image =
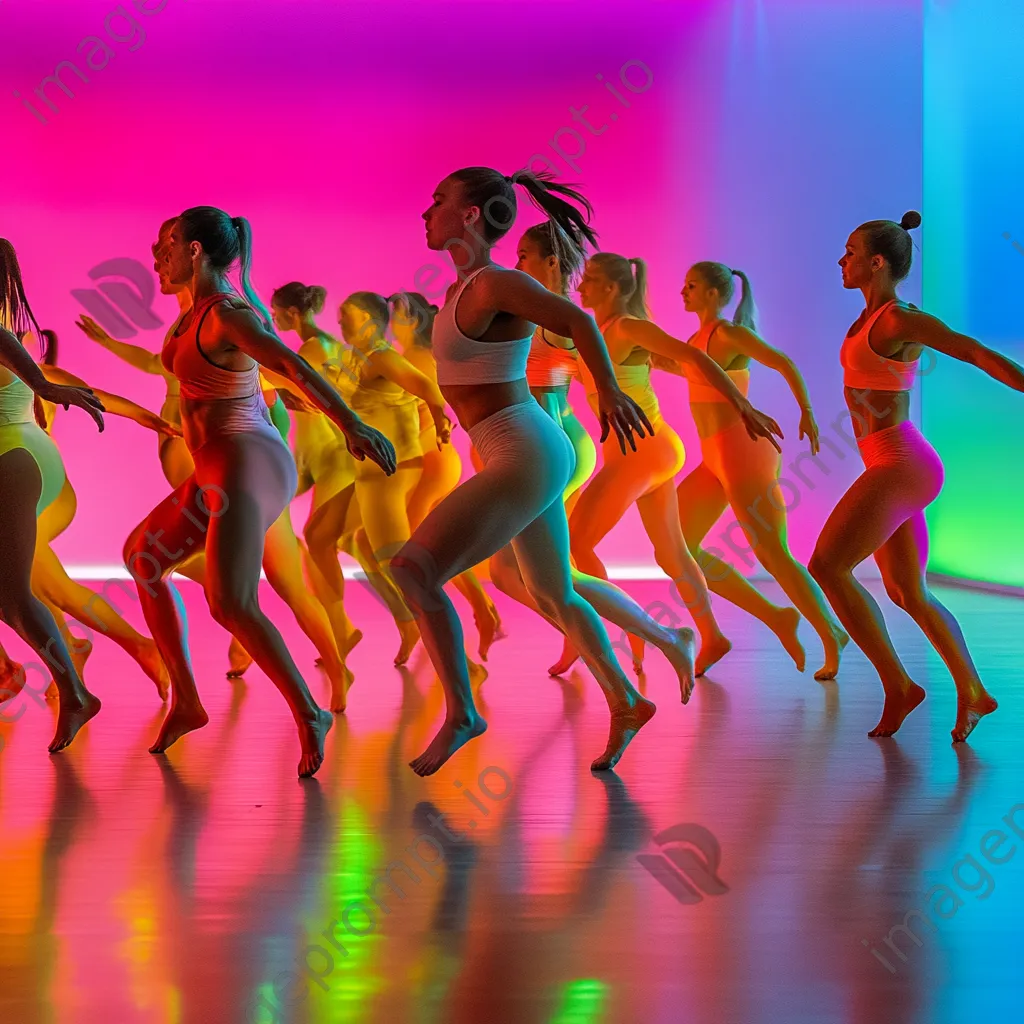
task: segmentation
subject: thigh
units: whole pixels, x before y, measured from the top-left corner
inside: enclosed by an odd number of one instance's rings
[[[721,482],[703,461],[681,481],[676,489],[676,500],[681,527],[687,543],[691,550],[695,551],[728,506],[728,500]]]
[[[42,487],[42,478],[36,462],[28,451],[22,448],[17,448],[0,455],[0,536],[3,546],[3,555],[0,559],[0,608],[7,596],[24,597],[30,593],[30,582],[37,535],[36,507]]]
[[[485,467],[459,485],[432,510],[415,530],[405,552],[414,563],[420,557],[429,560],[431,573],[438,582],[443,583],[488,559],[520,533],[551,503],[550,486],[538,476],[536,465],[507,463],[500,466]]]
[[[673,480],[683,468],[685,461],[685,450],[681,438],[667,423],[662,422],[653,437],[638,441],[636,453],[630,453],[628,458],[638,458],[645,464],[649,481],[648,492],[658,488],[667,481]],[[610,445],[606,441],[605,450]]]
[[[875,559],[885,583],[905,593],[919,592],[924,589],[929,546],[926,519],[923,512],[917,512],[901,525],[875,553]]]
[[[877,466],[865,470],[844,494],[826,522],[816,544],[815,557],[833,566],[843,569],[852,569],[881,548],[913,513],[908,513],[905,499],[899,492],[900,473],[898,468]]]
[[[191,476],[155,507],[133,531],[126,547],[128,568],[138,583],[153,583],[204,548],[209,528],[211,506],[200,489],[195,476]]]
[[[672,549],[681,554],[686,545],[680,521],[678,502],[675,489],[671,480],[667,480],[638,500],[637,506],[645,531],[659,553],[668,554]]]
[[[265,523],[265,512],[258,497],[247,491],[239,491],[232,489],[216,515],[211,516],[206,546],[207,594],[211,607],[227,600],[238,601],[256,601],[264,553],[267,530]]]
[[[552,503],[511,541],[511,545],[524,583],[532,595],[547,597],[563,601],[573,592],[569,545],[569,529],[563,502],[559,500]]]
[[[160,459],[165,478],[172,487],[177,487],[186,481],[195,471],[194,462],[185,442],[182,438],[165,437],[161,439],[160,448]]]
[[[339,539],[344,535],[353,507],[357,508],[355,498],[355,487],[354,482],[318,505],[313,503],[304,531],[308,539],[310,534],[329,536]]]
[[[387,476],[375,465],[374,472],[361,474],[356,480],[355,491],[360,510],[360,515],[367,537],[378,560],[391,558],[409,538],[411,533],[408,512],[409,497],[416,486],[422,474],[422,467],[401,464],[393,475]]]
[[[77,497],[69,480],[65,477],[64,485],[56,501],[43,510],[39,517],[37,529],[38,533],[37,545],[47,544],[65,531],[72,521],[77,511]]]
[[[573,509],[569,530],[574,539],[585,539],[588,546],[596,546],[612,529],[639,498],[651,488],[651,467],[636,453],[622,454],[616,446],[612,451],[607,443],[604,447],[604,464],[584,488]]]

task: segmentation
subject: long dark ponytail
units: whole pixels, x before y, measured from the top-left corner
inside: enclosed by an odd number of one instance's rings
[[[0,326],[19,338],[32,330],[42,346],[44,339],[44,335],[36,320],[26,297],[20,266],[13,244],[5,238],[0,238]]]
[[[180,221],[183,237],[186,242],[199,241],[213,269],[225,272],[238,260],[239,266],[239,282],[242,294],[268,327],[272,324],[270,312],[254,290],[250,280],[252,261],[252,229],[245,217],[232,217],[218,208],[207,206],[189,208],[181,214]]]
[[[523,187],[531,201],[546,217],[551,228],[554,254],[562,258],[559,248],[564,246],[567,257],[572,238],[582,240],[597,248],[597,236],[589,224],[593,211],[591,204],[575,187],[557,182],[551,171],[533,172],[525,168],[508,177],[489,167],[468,167],[454,172],[449,177],[462,185],[464,195],[469,204],[480,207],[483,215],[482,235],[485,241],[494,244],[509,231],[515,222],[518,210],[515,185]]]

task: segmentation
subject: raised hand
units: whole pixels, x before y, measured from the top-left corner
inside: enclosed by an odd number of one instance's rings
[[[354,425],[349,425],[344,428],[344,432],[348,449],[352,456],[361,461],[368,458],[382,469],[386,475],[391,475],[397,470],[397,461],[394,447],[384,434],[361,421],[357,421]]]
[[[66,411],[72,404],[87,411],[97,424],[100,432],[104,431],[104,421],[103,416],[104,406],[91,389],[82,387],[60,385],[48,381],[36,391],[40,398],[52,404],[62,406]]]
[[[633,451],[637,451],[634,436],[634,432],[638,437],[653,436],[654,430],[647,416],[636,402],[616,387],[599,392],[598,396],[601,431],[600,441],[604,442],[610,430],[614,430],[618,439],[621,451],[625,454],[627,440]]]
[[[74,324],[81,330],[92,340],[101,343],[113,340],[108,333],[91,318],[83,314]]]

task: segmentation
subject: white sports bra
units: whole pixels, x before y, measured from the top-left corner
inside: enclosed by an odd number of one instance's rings
[[[440,387],[448,386],[505,383],[525,378],[527,361],[533,335],[506,342],[490,342],[471,339],[461,332],[457,325],[456,316],[458,302],[465,288],[479,273],[488,268],[482,267],[470,274],[435,317],[432,332],[432,350],[437,366],[437,380]]]

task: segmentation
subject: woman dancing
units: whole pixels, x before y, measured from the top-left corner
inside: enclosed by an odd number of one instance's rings
[[[263,565],[269,584],[293,612],[300,627],[316,648],[331,684],[331,710],[344,711],[350,677],[334,638],[326,611],[309,591],[303,579],[301,550],[293,529],[289,512],[286,508],[266,534]],[[116,341],[88,317],[83,316],[77,325],[91,339],[136,368],[165,378],[166,394],[160,416],[177,426],[181,425],[180,381],[161,363],[161,357],[142,348]],[[192,308],[192,267],[187,261],[178,269],[183,279],[175,279],[164,255],[176,217],[161,224],[157,242],[153,245],[154,265],[162,293],[176,296],[181,311],[165,337],[165,348]],[[172,488],[180,487],[194,472],[193,460],[183,437],[161,438],[159,454],[165,477]],[[279,396],[265,380],[262,385],[265,402],[272,402],[271,419],[287,445],[287,413]],[[229,650],[228,679],[242,676],[253,660],[238,638],[233,636]],[[177,572],[205,587],[205,555],[200,551],[176,567]]]
[[[438,444],[434,420],[428,405],[421,400],[418,404],[420,423],[420,444],[422,451],[422,473],[409,499],[408,512],[410,525],[414,530],[431,510],[459,484],[462,472],[462,461],[454,444]],[[391,331],[404,357],[423,374],[436,384],[437,368],[431,349],[431,334],[438,307],[428,302],[422,294],[402,292],[389,297]],[[470,604],[479,636],[479,657],[486,662],[490,647],[495,640],[504,637],[498,610],[483,588],[474,570],[470,569],[451,580],[453,584]]]
[[[4,540],[4,556],[0,560],[0,617],[39,654],[48,667],[59,694],[59,711],[56,729],[48,750],[56,752],[68,746],[85,723],[100,711],[100,701],[85,687],[50,611],[32,592],[31,577],[36,544],[37,517],[59,497],[64,481],[64,468],[55,444],[33,419],[33,392],[54,405],[83,407],[103,430],[102,404],[88,389],[54,384],[47,380],[16,335],[34,329],[38,338],[42,335],[27,301],[15,249],[7,239],[0,239],[0,535]]]
[[[613,444],[602,443],[603,465],[584,490],[570,518],[571,549],[579,570],[606,579],[608,573],[594,550],[634,503],[653,545],[657,563],[674,582],[684,605],[689,609],[702,639],[695,673],[700,676],[732,649],[714,618],[704,576],[688,549],[681,528],[674,481],[686,458],[679,435],[663,420],[650,380],[652,353],[693,368],[735,409],[739,421],[752,439],[765,438],[778,450],[773,434],[783,435],[774,421],[755,410],[720,366],[704,352],[671,337],[650,321],[646,298],[646,263],[602,251],[588,259],[579,287],[581,305],[592,310],[606,342],[619,386],[642,407],[653,427],[653,437],[636,459],[625,457]],[[596,382],[585,365],[581,372],[591,405],[597,410],[598,396]]]
[[[563,494],[568,512],[571,498],[588,478],[596,461],[596,447],[568,404],[568,386],[578,371],[576,354],[569,339],[557,337],[539,327],[534,331],[525,372],[532,396],[555,423],[563,429],[574,450],[576,465]],[[645,612],[630,596],[606,580],[584,574],[571,567],[572,588],[604,618],[618,625],[630,636],[649,641],[662,650],[678,674],[683,704],[688,702],[694,684],[693,630],[664,627]],[[550,222],[530,227],[519,242],[517,268],[557,295],[567,297],[570,284],[577,278],[585,259],[584,239],[575,231],[567,234]],[[506,545],[490,559],[491,580],[503,593],[536,612],[543,613],[526,587],[512,545]],[[566,672],[580,655],[566,636],[562,657],[548,672],[556,676]],[[578,471],[581,461],[585,471]]]
[[[359,420],[309,364],[286,347],[271,330],[269,316],[250,285],[251,231],[247,221],[208,206],[187,209],[172,226],[164,255],[171,281],[184,279],[191,267],[193,306],[165,344],[161,361],[180,381],[182,426],[196,470],[132,532],[124,548],[125,562],[136,581],[145,615],[172,677],[172,706],[151,752],[163,752],[181,736],[208,723],[197,691],[178,613],[166,576],[186,559],[198,540],[206,553],[206,595],[213,617],[237,638],[284,695],[297,725],[302,752],[298,768],[300,777],[312,776],[322,764],[324,739],[334,720],[314,702],[279,633],[259,608],[258,589],[265,534],[289,504],[298,480],[293,459],[269,416],[260,386],[260,365],[288,379],[315,405],[327,412],[342,430],[356,459],[374,459],[385,472],[394,469],[394,452],[386,438]],[[226,272],[237,260],[243,298],[231,288]]]
[[[793,608],[781,608],[771,603],[730,565],[700,547],[702,540],[728,506],[732,509],[758,559],[817,632],[824,647],[825,663],[814,675],[820,682],[837,676],[841,652],[850,639],[830,610],[824,595],[804,567],[793,558],[787,543],[786,501],[777,484],[781,461],[779,452],[763,439],[752,440],[732,406],[695,368],[687,368],[691,410],[700,440],[702,461],[677,487],[678,506],[684,537],[706,578],[711,591],[753,614],[777,634],[803,671],[804,653],[795,632],[798,619]],[[788,356],[768,345],[755,332],[755,304],[747,275],[716,262],[700,262],[688,270],[682,294],[685,309],[700,316],[700,329],[687,343],[708,354],[727,373],[745,397],[748,393],[751,359],[778,372],[785,378],[800,408],[800,438],[808,437],[812,454],[819,451],[818,434],[807,389],[799,370]],[[741,280],[741,298],[731,322],[722,316],[734,295],[733,277]],[[654,365],[680,373],[680,364],[655,356]]]
[[[379,592],[386,598],[402,639],[394,664],[405,665],[420,636],[414,618],[399,592],[391,572],[391,560],[411,535],[408,503],[422,474],[423,454],[420,445],[420,422],[417,399],[427,404],[435,428],[436,446],[449,444],[451,426],[444,412],[444,399],[435,382],[423,374],[395,350],[385,336],[389,320],[388,300],[375,292],[360,291],[346,298],[339,309],[339,322],[346,345],[336,365],[330,368],[329,379],[357,415],[386,435],[394,444],[398,469],[391,476],[365,461],[356,467],[354,494],[358,507],[364,541],[364,563],[372,566]],[[310,550],[326,579],[333,568],[340,579],[336,550],[341,526],[348,518],[348,492],[330,499],[323,508],[324,520],[339,529],[331,543]]]
[[[355,529],[358,509],[351,501],[355,480],[355,463],[348,450],[344,437],[327,416],[314,409],[294,411],[295,429],[293,448],[299,478],[298,495],[312,488],[312,497],[308,518],[303,532],[309,556],[308,575],[318,598],[329,616],[339,649],[346,657],[362,638],[362,632],[354,627],[344,608],[344,580],[337,558],[338,537]],[[323,310],[327,290],[320,286],[307,286],[300,282],[291,282],[273,291],[271,309],[275,325],[280,332],[294,331],[300,339],[299,353],[318,373],[338,363],[341,349],[338,341],[316,324],[315,315]],[[348,521],[338,525],[323,509],[331,499],[347,491],[348,495],[344,503],[349,512]],[[327,579],[320,567],[326,564],[331,571]]]
[[[32,576],[33,592],[47,605],[59,627],[80,675],[84,675],[84,664],[92,649],[91,641],[74,637],[67,628],[65,613],[90,628],[94,627],[112,639],[134,659],[156,686],[161,699],[166,699],[169,691],[168,674],[153,640],[140,634],[121,617],[101,595],[71,579],[52,548],[53,541],[68,528],[77,511],[77,497],[65,470],[64,484],[58,498],[43,511],[39,518]],[[107,413],[130,419],[163,436],[180,436],[180,430],[134,402],[106,392],[93,390]],[[53,331],[45,330],[40,345],[42,352],[40,370],[53,383],[86,388],[85,382],[57,367],[58,339]],[[36,422],[51,436],[57,407],[37,397],[35,407]],[[0,647],[0,679],[20,676],[19,667],[8,661]]]
[[[845,337],[841,350],[845,395],[866,469],[842,497],[823,528],[809,566],[848,631],[879,673],[885,694],[883,713],[869,736],[892,736],[925,696],[924,689],[912,681],[893,646],[878,604],[854,576],[855,567],[874,554],[889,597],[915,620],[949,668],[957,690],[958,712],[951,734],[955,743],[965,741],[982,717],[996,710],[997,704],[983,686],[957,621],[929,590],[926,581],[928,538],[924,510],[942,490],[943,470],[939,457],[910,419],[910,396],[922,349],[929,348],[975,366],[1014,390],[1024,391],[1024,368],[897,297],[896,286],[908,276],[912,263],[912,240],[908,232],[921,224],[920,214],[910,211],[897,223],[885,220],[865,222],[850,235],[840,263],[844,288],[862,290],[866,308]]]
[[[549,291],[521,271],[502,269],[492,262],[491,249],[513,224],[517,213],[515,184],[521,185],[545,216],[566,231],[574,226],[593,243],[589,204],[576,190],[524,170],[511,177],[484,166],[456,170],[438,185],[424,217],[428,248],[448,251],[461,280],[452,285],[432,330],[439,385],[483,460],[483,469],[457,487],[430,512],[392,563],[393,573],[419,623],[424,643],[445,690],[446,719],[425,752],[410,764],[419,775],[433,774],[464,744],[487,729],[474,705],[458,616],[443,589],[444,583],[512,542],[523,577],[539,607],[573,639],[602,688],[610,709],[610,735],[604,752],[593,762],[593,769],[612,769],[636,734],[654,714],[655,706],[637,693],[619,667],[597,612],[573,591],[563,493],[572,473],[574,457],[566,436],[531,396],[524,372],[535,323],[573,341],[584,361],[592,365],[603,435],[613,429],[623,450],[652,429],[641,409],[618,388],[607,353],[592,319],[566,299]]]

